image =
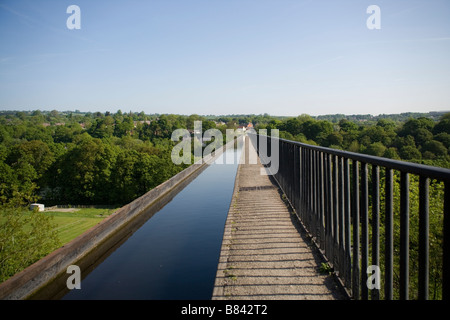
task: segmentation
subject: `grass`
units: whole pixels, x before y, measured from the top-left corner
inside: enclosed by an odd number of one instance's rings
[[[86,208],[71,212],[65,209],[58,211],[45,211],[34,214],[26,208],[20,208],[12,210],[6,209],[0,211],[0,282],[2,282],[59,247],[66,244],[92,227],[99,223],[105,218],[115,212],[116,209],[98,209]],[[38,246],[33,242],[35,238],[38,239]],[[51,231],[56,231],[56,238],[53,234]],[[44,217],[51,217],[50,222]]]
[[[49,211],[44,213],[53,217],[53,223],[57,225],[56,229],[58,232],[61,243],[66,244],[100,222],[106,217],[113,213],[117,209],[106,209],[84,208],[78,211],[72,212]]]
[[[235,275],[231,273],[230,273],[234,267],[235,266],[230,266],[222,272],[226,275],[225,276],[234,281],[236,281],[238,277]]]
[[[328,275],[333,273],[333,271],[334,271],[332,267],[327,263],[322,262],[319,268],[319,272],[322,274],[328,274]]]
[[[53,217],[51,223],[56,225],[54,230],[58,231],[59,238],[62,245],[66,244],[100,222],[105,218],[116,211],[118,209],[106,209],[84,208],[74,212],[52,211],[46,211],[42,213]],[[29,210],[25,210],[22,214],[29,214]],[[4,223],[4,221],[0,216],[0,224]],[[25,225],[24,227],[26,231],[30,226]]]

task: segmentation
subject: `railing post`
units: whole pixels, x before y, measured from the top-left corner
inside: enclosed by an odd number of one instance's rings
[[[325,187],[324,182],[325,184],[324,173],[324,154],[320,151],[319,158],[319,166],[320,182],[319,180],[320,186],[320,200],[319,225],[320,245],[321,249],[325,249],[325,226],[324,222],[325,200]]]
[[[353,261],[352,288],[352,292],[354,299],[359,300],[360,296],[360,282],[359,275],[360,277],[359,254],[359,216],[360,212],[359,203],[359,165],[358,161],[353,161],[353,175],[352,179],[353,191],[352,210],[353,224],[353,253],[352,257]]]
[[[341,156],[338,159],[338,177],[339,175],[338,183],[339,205],[339,221],[338,225],[339,233],[339,275],[345,275],[345,267],[346,263],[345,258],[344,237],[345,233],[344,222],[344,200],[345,202],[344,195],[344,160]]]
[[[326,214],[327,218],[326,220],[327,240],[327,244],[328,256],[331,261],[334,262],[333,237],[334,237],[333,230],[334,232],[333,209],[333,187],[332,164],[332,156],[333,155],[329,154],[326,156],[327,160],[327,200],[328,198],[327,205],[327,210]]]
[[[362,258],[361,259],[361,297],[364,301],[368,299],[368,288],[366,284],[367,278],[368,256],[369,255],[368,248],[369,231],[368,228],[368,167],[367,163],[362,163],[361,166],[361,234],[362,238],[361,240],[362,244],[361,251]]]
[[[444,198],[444,213],[443,211],[444,219],[444,224],[443,231],[444,235],[443,248],[443,300],[450,300],[450,180],[445,180],[444,185],[445,183]]]
[[[307,186],[306,181],[306,165],[305,154],[306,150],[305,148],[301,148],[300,153],[300,173],[302,177],[300,190],[301,196],[301,202],[300,200],[301,205],[300,216],[302,219],[302,221],[305,221],[306,200],[306,190]]]
[[[401,172],[400,199],[400,300],[408,300],[409,296],[409,174],[405,172]]]
[[[309,184],[311,194],[310,197],[310,227],[312,231],[316,226],[315,221],[315,196],[316,198],[315,189],[315,182],[316,184],[315,177],[315,156],[314,158],[315,151],[311,149],[309,157],[310,165],[310,170],[309,174],[310,178],[310,186]]]
[[[385,300],[393,300],[393,238],[394,240],[393,231],[393,222],[394,218],[393,211],[393,170],[386,167],[385,174],[385,239]]]
[[[421,300],[427,300],[429,296],[429,178],[420,175],[419,182],[419,254],[419,287],[418,298]]]
[[[256,147],[255,145],[257,154],[259,157],[259,147],[260,139],[258,134],[256,134]]]
[[[380,211],[379,206],[380,206],[379,181],[379,167],[374,165],[372,168],[372,265],[379,266],[379,215]],[[371,296],[373,300],[379,300],[379,289],[374,288],[371,292]]]
[[[318,151],[313,150],[313,171],[314,183],[313,187],[314,197],[314,214],[313,218],[314,222],[313,223],[313,234],[315,235],[317,234],[317,230],[319,227],[319,208],[318,210],[319,204],[318,206],[319,200],[319,194],[318,190],[319,186],[318,171]]]
[[[294,174],[294,180],[295,186],[294,191],[295,193],[294,206],[297,213],[300,211],[300,160],[300,153],[301,147],[296,146],[294,149],[294,159],[295,157],[294,166],[295,171]]]
[[[290,184],[290,195],[289,193],[290,200],[293,206],[295,207],[295,177],[296,179],[295,172],[295,146],[291,144],[290,145],[290,180],[289,178]]]
[[[333,262],[337,267],[338,271],[340,267],[339,254],[339,235],[340,231],[338,227],[339,219],[339,195],[338,191],[339,185],[338,180],[339,180],[338,176],[339,172],[338,158],[337,156],[333,156],[333,196],[333,249],[334,253],[333,258]]]
[[[351,195],[350,188],[350,167],[349,160],[345,157],[344,164],[344,204],[345,210],[344,208],[345,236],[345,272],[346,286],[351,289],[351,204],[350,193]]]

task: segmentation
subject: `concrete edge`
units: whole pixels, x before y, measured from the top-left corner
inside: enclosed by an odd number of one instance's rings
[[[217,268],[215,281],[212,295],[211,299],[214,300],[223,299],[225,283],[223,283],[224,275],[220,273],[222,273],[226,270],[228,263],[229,251],[230,251],[229,247],[231,239],[232,222],[234,218],[234,210],[233,203],[235,202],[239,192],[239,180],[240,172],[242,164],[242,160],[245,156],[245,143],[244,143],[236,174],[233,192],[227,217],[224,228],[221,249]]]
[[[91,252],[118,230],[123,227],[143,212],[149,207],[156,203],[174,188],[200,169],[211,164],[218,157],[229,147],[234,144],[234,140],[225,145],[219,150],[198,161],[130,203],[120,208],[112,214],[68,243],[57,249],[0,284],[0,299],[5,300],[19,300],[26,299],[30,297],[60,275],[65,272],[68,266],[78,261]]]

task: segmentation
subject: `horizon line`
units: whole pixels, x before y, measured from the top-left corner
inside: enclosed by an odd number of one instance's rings
[[[204,117],[219,117],[242,116],[264,116],[266,115],[270,117],[298,117],[304,115],[313,117],[332,116],[343,116],[347,117],[352,116],[370,116],[372,117],[397,115],[408,114],[421,114],[442,113],[446,113],[450,112],[450,109],[446,110],[418,111],[410,111],[395,113],[378,113],[380,114],[362,113],[347,114],[341,113],[334,113],[315,115],[304,113],[299,114],[295,115],[277,115],[266,113],[262,113],[258,114],[254,113],[246,113],[236,114],[232,113],[228,114],[203,114],[193,113],[189,114],[173,113],[146,113],[143,110],[138,112],[129,110],[131,111],[126,112],[119,109],[115,112],[108,111],[82,111],[77,109],[73,110],[58,110],[54,109],[50,110],[44,109],[16,110],[12,109],[0,109],[0,113],[9,112],[33,112],[37,111],[44,112],[49,112],[56,111],[62,113],[78,113],[82,114],[89,113],[95,113],[99,112],[105,114],[108,112],[111,114],[115,114],[120,110],[124,114],[129,114],[130,112],[133,114],[139,114],[143,111],[145,115],[172,115],[187,116],[196,115]]]

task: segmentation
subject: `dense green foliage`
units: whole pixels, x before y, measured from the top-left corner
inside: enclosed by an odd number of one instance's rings
[[[174,142],[170,140],[173,129],[186,127],[187,123],[201,118],[197,116],[186,117],[168,116],[151,117],[142,115],[117,113],[113,115],[100,113],[79,115],[63,114],[56,112],[44,113],[36,111],[29,114],[21,112],[0,116],[0,204],[10,204],[14,201],[29,203],[38,200],[46,204],[106,204],[123,205],[133,200],[166,180],[186,167],[173,164],[170,157]]]
[[[450,168],[450,113],[440,115],[442,116],[437,121],[427,117],[411,118],[403,122],[395,121],[388,118],[380,118],[375,121],[352,121],[342,118],[336,124],[326,120],[316,119],[307,115],[281,120],[272,119],[271,121],[258,125],[255,129],[280,129],[280,137],[291,140],[328,147],[395,159],[411,161]]]
[[[187,165],[173,165],[170,155],[175,142],[170,139],[173,131],[179,128],[194,129],[194,121],[201,120],[203,132],[210,128],[219,128],[224,134],[226,130],[253,122],[256,129],[279,129],[282,138],[313,144],[396,159],[419,162],[442,167],[450,167],[450,113],[442,114],[433,113],[429,116],[410,117],[404,121],[399,121],[396,116],[363,117],[358,117],[348,120],[340,115],[329,116],[330,120],[306,115],[295,117],[274,117],[267,115],[216,116],[148,115],[141,113],[122,113],[119,109],[117,113],[43,112],[0,112],[0,204],[12,204],[16,201],[30,203],[38,200],[46,204],[88,204],[123,205],[133,200],[180,171]]]
[[[430,271],[429,276],[429,295],[430,299],[442,299],[442,288],[443,218],[444,190],[444,183],[433,179],[430,181],[429,190],[429,264]],[[419,249],[419,177],[416,175],[410,175],[409,202],[409,231],[410,235],[409,248],[409,299],[418,299],[418,281],[419,261],[418,257]],[[394,226],[394,259],[393,288],[394,299],[399,299],[400,277],[400,263],[399,259],[400,247],[400,174],[394,170],[393,200]],[[381,281],[384,286],[384,272],[385,258],[384,254],[385,242],[385,174],[383,169],[380,173],[380,219],[379,223],[380,231],[380,263],[382,275]],[[372,221],[372,196],[369,194],[369,218],[371,224]],[[371,250],[371,240],[372,226],[369,227],[370,237],[370,242],[369,247]],[[384,290],[380,291],[382,299],[384,296]],[[371,169],[368,176],[371,177]]]
[[[0,282],[1,282],[35,262],[57,248],[60,244],[58,233],[50,216],[42,214],[36,210],[30,212],[26,209],[10,208],[3,207],[0,211]]]
[[[44,112],[38,111],[26,112],[0,111],[0,249],[0,282],[56,248],[58,244],[54,223],[49,216],[21,209],[30,203],[38,200],[46,205],[67,204],[123,205],[133,200],[184,169],[188,165],[174,165],[171,160],[171,151],[175,143],[170,138],[174,129],[185,128],[192,132],[196,120],[202,120],[202,131],[217,127],[222,132],[252,123],[256,129],[280,129],[280,137],[301,142],[378,156],[409,161],[450,168],[450,113],[443,113],[367,116],[353,116],[335,115],[316,117],[301,115],[297,117],[275,117],[267,115],[190,116],[174,115],[146,115],[142,113],[118,113]],[[432,180],[430,193],[430,298],[441,298],[442,260],[442,218],[443,184]],[[411,223],[410,261],[411,269],[411,297],[414,298],[417,291],[418,203],[417,177],[412,176],[410,193]],[[384,200],[384,176],[381,172],[381,236],[380,243],[382,252],[384,244]],[[396,175],[394,202],[395,212],[399,213],[399,183]],[[395,242],[398,249],[398,214],[395,219]],[[398,287],[398,262],[396,260],[394,284]]]
[[[441,167],[450,168],[450,113],[429,117],[421,116],[408,118],[400,121],[395,117],[381,117],[377,119],[366,118],[332,117],[328,120],[324,117],[315,118],[305,115],[294,118],[280,119],[272,119],[264,123],[257,124],[257,129],[262,128],[270,130],[276,128],[280,130],[280,137],[305,143],[319,145],[377,156],[416,162]],[[431,180],[429,190],[429,254],[430,258],[429,289],[429,299],[442,299],[443,210],[444,196],[444,182]],[[409,278],[409,299],[418,299],[418,280],[419,216],[419,197],[418,176],[410,174],[409,203],[410,220],[409,262],[410,266]],[[395,171],[394,184],[394,196],[393,200],[394,208],[394,299],[399,299],[400,275],[399,251],[400,245],[400,173]],[[384,170],[382,170],[380,184],[380,266],[383,274],[381,278],[382,288],[384,284],[385,207],[385,189]],[[369,224],[372,223],[372,197],[369,193]],[[371,172],[369,172],[369,186],[371,182]],[[371,235],[373,229],[370,224],[369,231]],[[385,291],[380,291],[382,299]],[[371,252],[371,236],[369,246]]]

